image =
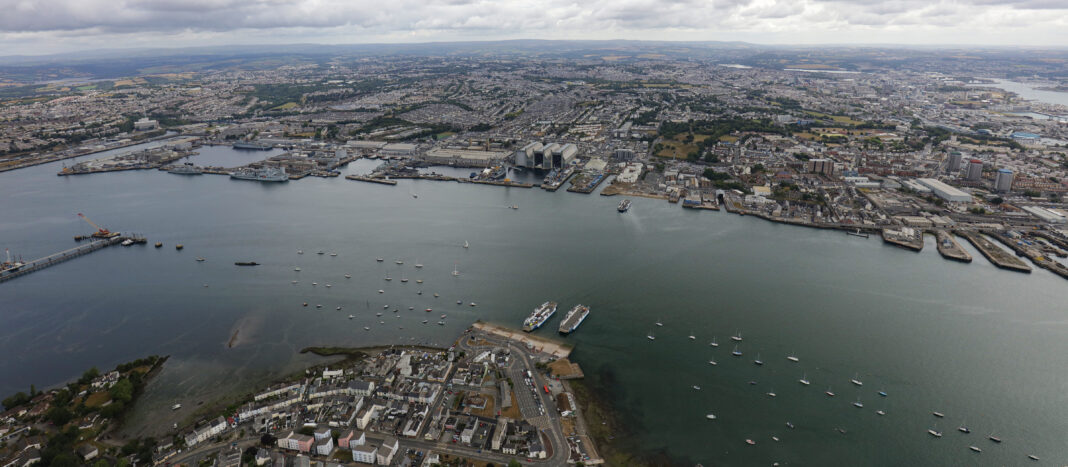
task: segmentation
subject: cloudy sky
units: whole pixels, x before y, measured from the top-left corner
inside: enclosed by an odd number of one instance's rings
[[[365,43],[516,39],[636,39],[744,41],[769,44],[932,44],[1068,46],[1068,0],[522,0],[29,0],[0,0],[0,55],[37,54],[100,48],[282,43]]]

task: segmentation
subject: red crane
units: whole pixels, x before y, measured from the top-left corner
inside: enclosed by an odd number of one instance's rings
[[[98,230],[90,236],[97,238],[112,238],[121,234],[118,232],[112,232],[107,229],[101,227],[96,224],[83,214],[78,212],[78,216],[80,217],[92,226]]]

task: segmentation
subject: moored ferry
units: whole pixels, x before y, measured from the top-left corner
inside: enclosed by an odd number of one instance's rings
[[[542,326],[550,317],[554,315],[557,309],[557,302],[547,301],[535,309],[533,313],[528,318],[524,320],[523,327],[523,331],[530,332],[535,330]]]
[[[574,331],[587,317],[590,311],[589,307],[579,304],[578,304],[568,312],[559,327],[559,333],[566,335]]]

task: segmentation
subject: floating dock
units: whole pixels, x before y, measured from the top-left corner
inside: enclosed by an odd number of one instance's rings
[[[397,181],[389,179],[369,177],[353,175],[349,175],[345,177],[348,180],[361,181],[381,184],[394,186],[397,185]]]
[[[961,245],[954,239],[952,234],[942,230],[936,231],[938,252],[946,259],[968,263],[972,261],[971,255],[965,251]]]
[[[107,239],[102,239],[83,244],[71,249],[66,250],[44,257],[30,261],[16,270],[0,273],[0,282],[4,282],[54,265],[104,248],[110,246],[118,244],[128,239],[134,240],[137,243],[142,243],[140,238],[134,238],[122,236],[118,236]]]
[[[999,268],[1028,273],[1032,272],[1032,268],[1018,258],[1010,254],[994,244],[978,232],[961,230],[956,233],[965,238],[974,246],[992,263]]]

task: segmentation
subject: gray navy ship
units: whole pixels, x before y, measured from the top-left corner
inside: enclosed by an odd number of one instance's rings
[[[268,182],[285,182],[289,180],[284,168],[276,167],[264,167],[262,168],[250,168],[240,169],[230,173],[230,177],[234,179]]]
[[[190,162],[187,162],[180,166],[177,166],[166,171],[171,174],[188,175],[198,175],[203,174],[203,170],[199,167]]]

